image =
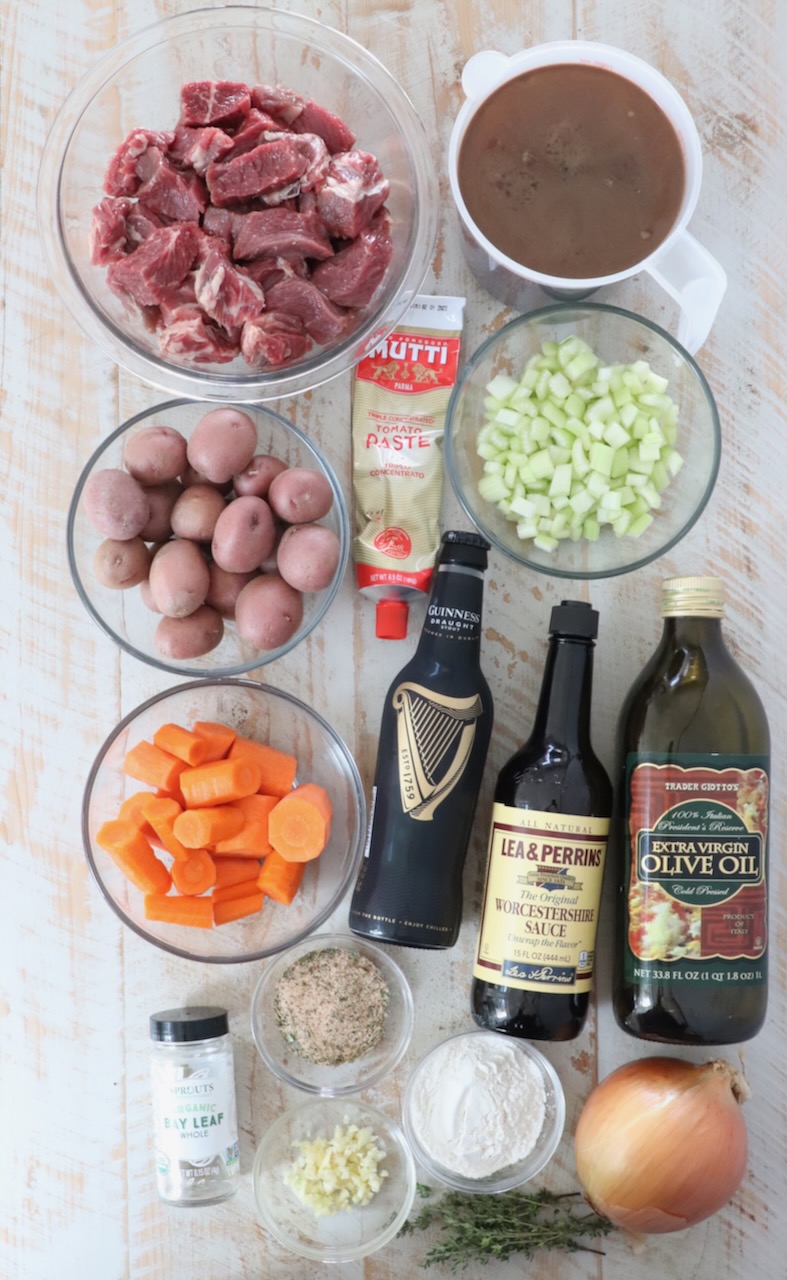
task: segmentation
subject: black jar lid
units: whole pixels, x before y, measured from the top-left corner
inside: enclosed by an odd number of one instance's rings
[[[182,1043],[214,1038],[227,1034],[229,1029],[227,1011],[221,1007],[207,1006],[193,1006],[168,1010],[156,1013],[150,1016],[150,1036],[154,1041],[170,1043]]]
[[[552,609],[549,630],[551,634],[566,637],[573,637],[585,639],[595,639],[597,635],[599,614],[588,602],[564,600]]]

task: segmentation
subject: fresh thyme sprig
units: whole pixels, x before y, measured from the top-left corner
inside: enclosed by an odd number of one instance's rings
[[[571,1202],[579,1192],[560,1195],[544,1190],[533,1193],[511,1192],[500,1195],[480,1195],[449,1191],[422,1207],[416,1215],[405,1223],[399,1234],[409,1234],[435,1226],[444,1237],[428,1250],[421,1262],[422,1267],[442,1265],[455,1272],[475,1263],[506,1259],[515,1253],[529,1257],[538,1250],[583,1251],[601,1253],[580,1241],[606,1235],[612,1228],[612,1223],[592,1212],[575,1213]],[[418,1195],[426,1201],[433,1194],[430,1187],[418,1183]]]

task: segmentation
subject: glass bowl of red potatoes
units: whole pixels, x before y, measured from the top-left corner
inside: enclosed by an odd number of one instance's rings
[[[358,43],[315,19],[278,8],[232,5],[183,12],[146,27],[104,54],[74,89],[57,115],[44,148],[38,188],[38,220],[51,278],[76,322],[117,364],[171,395],[258,403],[309,390],[350,368],[391,330],[417,294],[432,260],[437,228],[437,182],[432,148],[423,123],[403,89],[378,60]]]
[[[299,943],[329,917],[353,881],[361,855],[366,821],[363,787],[353,757],[337,731],[317,712],[289,694],[253,681],[208,679],[187,682],[155,696],[137,707],[116,726],[98,753],[86,783],[82,809],[82,833],[87,860],[97,884],[112,909],[135,933],[167,952],[203,962],[228,963],[260,960]]]
[[[184,675],[237,676],[262,666],[290,651],[319,624],[339,589],[350,549],[347,504],[326,457],[292,424],[264,406],[211,405],[192,401],[173,401],[150,408],[127,421],[96,449],[77,482],[67,520],[68,561],[79,596],[98,625],[124,650],[158,668]]]

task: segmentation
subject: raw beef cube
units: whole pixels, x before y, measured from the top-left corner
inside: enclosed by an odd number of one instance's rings
[[[124,197],[116,198],[106,197],[92,210],[92,219],[89,237],[90,261],[95,265],[105,265],[125,255],[128,235],[126,220],[127,214],[133,207],[133,201]]]
[[[127,137],[117,150],[109,164],[104,183],[104,191],[110,195],[132,195],[136,194],[143,180],[139,174],[137,165],[140,158],[150,146],[164,151],[171,145],[175,133],[135,129]]]
[[[254,259],[244,264],[239,270],[257,283],[265,291],[284,278],[293,276],[304,279],[309,277],[309,267],[303,258],[288,259],[278,256]]]
[[[362,231],[357,238],[327,261],[318,264],[312,275],[313,282],[328,299],[341,306],[362,307],[370,301],[383,278],[390,262],[393,250],[390,232],[391,220],[387,210],[382,208],[374,217],[370,225]]]
[[[319,214],[330,234],[335,237],[352,240],[370,223],[375,213],[385,202],[389,193],[389,184],[383,174],[375,157],[368,153],[356,150],[343,153],[332,157],[325,183],[317,193],[317,202]]]
[[[171,164],[160,149],[151,146],[138,161],[138,172],[143,181],[138,190],[138,197],[149,210],[169,220],[188,222],[197,221],[206,208],[207,196],[202,180],[195,173],[182,173]]]
[[[155,231],[131,253],[108,267],[108,282],[128,293],[142,306],[157,305],[170,286],[179,284],[186,276],[195,260],[203,235],[195,223],[186,222],[160,228]]]
[[[352,317],[352,313],[334,306],[309,280],[290,278],[281,280],[267,292],[266,301],[270,310],[281,310],[300,319],[310,337],[321,345],[337,340],[345,333]]]
[[[322,186],[328,172],[330,164],[330,154],[323,139],[314,133],[304,132],[297,139],[298,146],[307,160],[307,166],[300,180],[300,191],[307,192],[317,189]]]
[[[166,225],[162,218],[151,210],[143,203],[137,201],[132,207],[126,219],[127,234],[130,248],[135,246],[147,239],[152,232]]]
[[[195,291],[194,280],[194,272],[189,272],[183,281],[163,291],[159,306],[162,325],[167,325],[188,317],[194,309],[198,307]]]
[[[211,164],[207,171],[208,188],[213,202],[221,207],[235,201],[279,190],[290,185],[307,170],[309,159],[298,146],[298,139],[288,135],[280,135],[276,140],[264,143],[250,151],[231,160]]]
[[[206,249],[200,256],[195,276],[195,292],[197,301],[202,309],[222,327],[229,330],[241,327],[244,323],[260,314],[265,307],[265,296],[261,288],[252,280],[239,272],[230,259],[226,248],[220,241],[208,242]]]
[[[239,354],[239,344],[204,316],[197,305],[192,308],[183,308],[182,314],[171,323],[159,329],[158,340],[161,353],[168,357],[178,359],[187,358],[188,362],[201,363],[229,363]]]
[[[302,323],[297,317],[281,311],[269,311],[243,325],[240,342],[241,353],[248,364],[255,368],[264,365],[281,365],[290,360],[299,358],[306,352],[311,344]]]
[[[198,81],[184,85],[181,90],[181,123],[188,126],[217,125],[224,127],[233,127],[241,123],[248,113],[251,105],[249,90],[245,84],[226,81]]]
[[[192,128],[179,124],[176,129],[174,141],[167,153],[168,160],[175,165],[191,168],[199,174],[204,175],[209,164],[227,155],[234,147],[234,139],[222,130],[213,126]]]
[[[280,125],[268,114],[252,108],[240,128],[233,134],[231,151],[227,153],[225,159],[232,159],[253,149],[265,140],[266,133],[279,131]]]
[[[342,119],[311,100],[307,100],[302,110],[292,123],[293,130],[298,133],[311,132],[321,137],[332,154],[350,151],[357,138]]]
[[[282,126],[289,128],[301,113],[306,105],[305,98],[285,86],[278,85],[274,86],[258,85],[252,88],[251,93],[252,105],[259,110],[268,114]]]
[[[228,209],[220,209],[211,204],[207,208],[203,217],[202,224],[203,231],[210,235],[214,236],[223,240],[230,245],[233,233],[235,220],[239,215]]]
[[[233,234],[234,257],[239,260],[263,257],[312,258],[320,260],[333,256],[333,248],[325,228],[316,216],[283,209],[268,209],[237,216]]]

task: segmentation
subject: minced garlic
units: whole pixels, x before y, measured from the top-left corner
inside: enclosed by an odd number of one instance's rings
[[[346,1124],[336,1126],[331,1138],[304,1139],[296,1143],[299,1153],[284,1175],[284,1182],[317,1217],[325,1216],[356,1206],[366,1206],[382,1187],[387,1171],[378,1167],[385,1156],[385,1151],[379,1144],[379,1140],[369,1127]]]

